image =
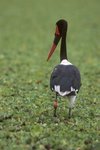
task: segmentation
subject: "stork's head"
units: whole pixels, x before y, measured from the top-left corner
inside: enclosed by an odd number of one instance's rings
[[[68,25],[67,21],[66,21],[62,19],[56,22],[55,36],[54,39],[53,44],[49,52],[47,60],[48,61],[56,48],[57,44],[58,45],[60,38],[64,36],[65,34],[66,36],[66,33]]]

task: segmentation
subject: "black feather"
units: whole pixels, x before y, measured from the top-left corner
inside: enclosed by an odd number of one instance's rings
[[[71,91],[71,87],[72,87],[76,90],[77,89],[79,91],[81,84],[81,79],[79,70],[73,65],[63,65],[59,64],[61,65],[57,65],[54,69],[51,75],[50,82],[50,86],[51,90],[53,90],[55,85],[58,86],[56,85],[60,85],[60,91],[63,92],[67,91]]]

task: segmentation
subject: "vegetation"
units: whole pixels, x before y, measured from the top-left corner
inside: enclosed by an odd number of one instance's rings
[[[100,64],[100,25],[100,0],[75,0],[77,1],[69,0],[49,0],[51,1],[43,0],[8,0],[1,0],[0,3],[0,149],[3,150],[65,150],[99,150],[100,146],[99,139],[100,134],[99,129],[99,117],[100,111],[99,107],[100,74],[99,70]],[[56,51],[52,58],[49,62],[46,62],[47,55],[52,43],[54,36],[55,22],[61,18],[63,18],[69,21],[68,40],[68,51],[69,61],[76,65],[80,70],[82,78],[82,86],[79,94],[78,94],[76,106],[73,111],[73,115],[71,119],[68,119],[67,114],[68,116],[67,100],[59,98],[59,107],[57,112],[58,116],[57,118],[53,118],[53,101],[55,98],[55,94],[50,91],[49,86],[49,82],[50,74],[55,65],[59,64],[59,45]]]

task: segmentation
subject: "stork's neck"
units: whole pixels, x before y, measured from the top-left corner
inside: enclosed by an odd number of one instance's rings
[[[67,47],[66,38],[66,34],[65,32],[62,36],[61,42],[60,55],[60,61],[62,61],[64,59],[68,59],[67,56]]]

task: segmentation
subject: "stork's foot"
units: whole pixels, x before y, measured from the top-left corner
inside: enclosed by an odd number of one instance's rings
[[[68,118],[70,119],[72,115],[72,108],[69,108]]]
[[[54,109],[54,117],[57,117],[56,109]]]

